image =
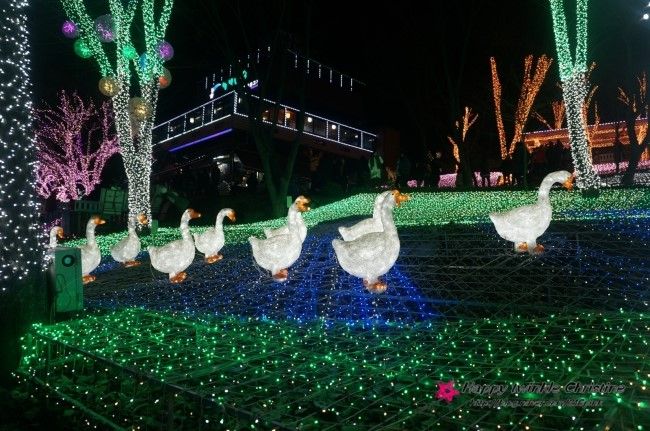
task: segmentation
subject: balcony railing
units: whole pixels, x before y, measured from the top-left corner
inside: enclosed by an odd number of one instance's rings
[[[158,125],[153,128],[153,145],[163,143],[222,120],[234,115],[249,118],[241,98],[236,91],[232,91]],[[377,138],[376,135],[320,116],[305,112],[303,133],[333,142],[340,145],[354,147],[365,151],[372,152]],[[262,109],[262,119],[265,123],[272,124],[294,131],[298,131],[297,121],[299,110],[289,106],[264,99]],[[251,95],[252,98],[259,100],[259,96]]]

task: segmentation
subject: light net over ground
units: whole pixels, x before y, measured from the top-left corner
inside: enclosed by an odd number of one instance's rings
[[[354,216],[371,209],[373,195],[364,195],[308,213],[309,235],[286,283],[277,284],[254,266],[245,237],[261,230],[262,224],[232,228],[222,261],[209,266],[198,258],[188,270],[186,283],[171,286],[165,275],[151,270],[145,255],[142,267],[121,269],[107,257],[97,272],[99,280],[86,288],[85,299],[91,313],[78,320],[34,328],[26,340],[22,372],[85,412],[92,422],[114,427],[154,429],[464,429],[641,429],[648,424],[648,289],[650,277],[647,254],[650,229],[648,194],[644,190],[608,191],[596,199],[580,198],[578,194],[558,193],[554,197],[559,219],[540,240],[547,250],[541,257],[517,254],[485,221],[487,208],[502,209],[534,201],[534,194],[439,193],[417,195],[396,213],[402,246],[397,265],[387,274],[388,290],[384,295],[370,295],[359,281],[341,270],[330,247],[338,226],[359,218],[327,223],[337,215]],[[468,383],[508,385],[534,383],[625,385],[621,394],[607,393],[505,394],[497,398],[463,392],[449,404],[436,398],[439,382],[453,381],[457,389]],[[514,401],[530,404],[512,408]]]

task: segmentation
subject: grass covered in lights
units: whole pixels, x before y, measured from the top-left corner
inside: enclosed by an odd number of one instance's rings
[[[433,226],[451,223],[468,224],[489,222],[488,214],[493,211],[501,211],[532,203],[537,199],[537,191],[473,191],[468,192],[454,192],[410,193],[412,199],[394,211],[397,226]],[[604,189],[597,198],[585,198],[578,192],[569,192],[562,190],[555,190],[550,194],[554,211],[553,220],[566,220],[599,219],[609,217],[650,217],[650,187],[637,189]],[[372,214],[373,203],[376,195],[367,193],[353,196],[312,210],[304,215],[307,225],[311,227],[322,222],[353,216],[366,216]],[[285,217],[268,221],[246,224],[230,224],[225,220],[226,243],[240,243],[246,241],[249,236],[261,236],[265,227],[277,227],[285,223]],[[154,237],[142,237],[143,250],[150,245],[159,245],[181,237],[178,228],[161,228]],[[125,236],[125,232],[101,236],[101,226],[97,230],[98,243],[103,255],[109,255],[111,247]],[[85,244],[85,238],[69,242],[65,245],[76,246]],[[202,232],[206,227],[191,227],[192,232]],[[213,218],[215,214],[204,214],[204,218]]]
[[[20,372],[50,385],[58,394],[125,428],[144,426],[173,429],[192,429],[218,423],[217,429],[292,429],[313,430],[498,429],[594,429],[641,429],[650,422],[648,409],[650,370],[647,360],[650,318],[640,313],[557,315],[537,319],[515,316],[510,318],[430,323],[406,327],[396,325],[376,327],[317,321],[302,326],[291,322],[221,317],[195,320],[182,316],[136,309],[128,309],[49,326],[35,325],[23,340],[24,354]],[[579,393],[503,395],[508,400],[539,400],[582,399],[601,404],[595,407],[572,407],[480,408],[472,404],[477,400],[488,400],[488,396],[463,393],[449,404],[436,399],[437,382],[455,380],[457,388],[466,382],[504,384],[551,382],[566,386],[569,382],[622,384],[626,387],[622,394]]]

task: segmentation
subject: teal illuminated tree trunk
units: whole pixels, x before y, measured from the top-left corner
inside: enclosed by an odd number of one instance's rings
[[[172,77],[162,64],[173,56],[173,48],[164,39],[173,6],[173,0],[163,0],[161,10],[156,11],[154,0],[107,0],[110,14],[98,16],[93,20],[83,0],[61,0],[69,21],[64,24],[63,33],[70,38],[78,38],[74,43],[75,52],[83,58],[93,58],[97,61],[102,78],[99,82],[99,89],[105,95],[111,97],[120,149],[128,181],[129,218],[143,213],[151,220],[150,182],[152,159],[152,131],[159,89],[168,86]],[[138,87],[133,85],[132,77],[134,71]],[[109,54],[115,57],[109,61]]]
[[[585,117],[583,115],[583,108],[588,92],[586,50],[587,52],[587,22],[588,0],[577,0],[576,17],[576,46],[574,55],[572,55],[568,36],[566,19],[564,11],[563,0],[549,0],[551,8],[560,75],[563,91],[572,157],[576,176],[576,184],[581,189],[597,189],[599,185],[599,179],[593,168],[586,131]]]

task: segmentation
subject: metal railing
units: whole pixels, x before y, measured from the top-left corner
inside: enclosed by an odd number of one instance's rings
[[[223,120],[233,115],[249,118],[246,109],[242,104],[242,99],[236,91],[232,91],[158,125],[153,128],[153,141],[155,145],[174,139],[213,123]],[[333,142],[341,145],[353,147],[370,152],[374,150],[377,135],[311,113],[305,112],[304,116],[305,120],[303,133]],[[287,105],[277,103],[264,98],[262,109],[262,119],[265,123],[272,124],[297,132],[298,128],[297,120],[300,110]],[[260,100],[258,96],[251,95],[250,97]]]

